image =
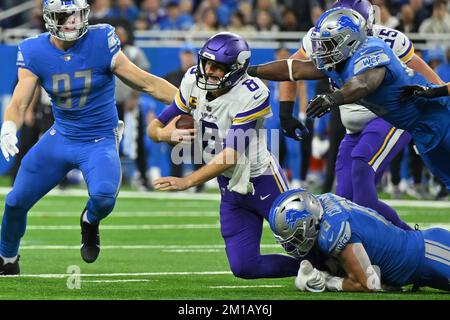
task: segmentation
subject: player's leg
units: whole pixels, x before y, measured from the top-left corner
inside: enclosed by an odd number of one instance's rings
[[[267,189],[253,196],[245,196],[227,190],[227,186],[228,180],[222,177],[217,178],[222,192],[222,199],[220,209],[221,232],[225,242],[227,255],[231,270],[236,277],[248,279],[263,278],[273,278],[293,276],[297,275],[300,261],[286,255],[274,254],[261,255],[260,250],[260,244],[263,227],[263,216],[248,207],[251,201],[255,202],[258,198],[260,202],[267,201],[269,208],[274,199],[281,191]],[[272,185],[276,183],[272,177]],[[268,190],[269,194],[265,194]]]
[[[371,208],[375,210],[395,225],[405,230],[413,230],[406,223],[402,221],[394,209],[378,199],[376,187],[376,177],[377,171],[383,171],[396,154],[409,142],[410,136],[402,130],[393,127],[382,119],[378,118],[369,122],[363,130],[358,144],[352,152],[352,171],[353,193],[353,201],[357,204]]]
[[[353,200],[353,194],[352,171],[352,161],[351,154],[353,149],[359,140],[359,134],[346,134],[340,145],[336,161],[336,194],[349,200]]]
[[[11,192],[7,195],[2,223],[0,250],[0,254],[6,262],[18,255],[20,240],[24,234],[26,227],[27,214],[31,207],[49,191],[61,181],[68,171],[72,168],[71,163],[67,161],[66,141],[62,136],[50,130],[41,139],[34,147],[32,147],[22,160],[20,167]]]
[[[432,174],[438,177],[446,186],[449,191],[450,189],[450,166],[448,163],[448,159],[450,159],[450,128],[448,128],[446,134],[438,146],[426,153],[420,155],[425,164]],[[444,160],[447,159],[447,161]]]
[[[449,280],[450,274],[450,231],[440,228],[432,228],[422,232],[425,243],[425,256],[419,285],[432,287],[438,289],[450,291],[450,284]]]
[[[78,166],[82,172],[88,188],[89,195],[89,199],[83,212],[80,221],[82,229],[82,242],[81,255],[86,262],[92,262],[96,260],[100,250],[100,243],[98,227],[100,221],[113,211],[121,180],[121,169],[117,146],[115,138],[111,136],[84,143],[79,149],[80,155]]]

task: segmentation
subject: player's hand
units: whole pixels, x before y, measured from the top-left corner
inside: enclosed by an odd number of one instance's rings
[[[412,85],[410,86],[404,86],[401,88],[401,92],[400,101],[404,101],[413,96],[428,98],[428,99],[440,97],[448,95],[448,89],[447,85],[445,85],[437,87],[428,87],[417,85]]]
[[[287,136],[296,140],[303,140],[301,139],[310,133],[303,123],[291,115],[288,116],[280,117],[280,122],[283,134]]]
[[[176,123],[181,116],[182,115],[178,115],[171,120],[166,126],[158,130],[158,135],[159,141],[169,142],[170,143],[178,143],[182,142],[191,143],[194,141],[195,137],[196,129],[176,129]]]
[[[162,177],[153,181],[153,185],[155,189],[163,191],[168,191],[173,190],[180,191],[185,190],[191,187],[190,183],[189,182],[186,178],[182,178],[174,177],[168,176],[170,177]]]
[[[306,112],[308,117],[321,117],[332,110],[330,109],[333,108],[337,106],[333,100],[330,95],[324,94],[320,95],[318,95],[314,98],[308,103],[307,111]]]
[[[124,121],[120,120],[118,121],[117,132],[118,137],[119,145],[122,140],[125,127],[124,129]]]
[[[295,285],[300,291],[319,292],[324,292],[326,288],[326,274],[313,267],[311,263],[307,260],[303,260],[300,265],[299,271],[297,276],[295,280]]]
[[[16,145],[18,141],[16,133],[17,133],[17,128],[16,124],[12,121],[5,121],[2,125],[0,135],[0,147],[3,155],[8,162],[10,156],[16,155],[19,151]]]

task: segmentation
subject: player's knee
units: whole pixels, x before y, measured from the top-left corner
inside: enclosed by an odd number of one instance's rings
[[[11,209],[16,210],[29,210],[32,206],[27,199],[23,199],[19,197],[18,196],[16,192],[14,192],[14,188],[12,191],[7,194],[5,201],[5,205]]]
[[[114,196],[95,195],[90,197],[91,203],[92,204],[91,211],[98,219],[102,219],[108,215],[113,209],[115,205],[116,199]]]
[[[242,260],[240,261],[236,260],[234,261],[230,261],[230,267],[231,271],[235,277],[241,278],[244,279],[254,279],[255,277],[255,273],[257,270],[257,265],[248,260]]]

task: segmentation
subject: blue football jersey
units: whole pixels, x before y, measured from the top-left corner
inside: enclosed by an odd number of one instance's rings
[[[317,245],[321,252],[329,256],[336,257],[344,250],[347,244],[356,243],[362,243],[367,253],[372,265],[378,266],[380,270],[382,283],[398,286],[413,283],[419,276],[419,269],[424,257],[425,250],[422,232],[405,231],[395,226],[374,210],[360,206],[352,202],[328,192],[318,197],[324,208],[324,214],[321,222],[321,226],[317,241]]]
[[[336,86],[340,88],[350,79],[370,69],[381,67],[386,67],[385,78],[379,87],[373,92],[358,102],[396,127],[406,130],[412,134],[416,145],[421,153],[425,153],[438,145],[442,139],[450,125],[450,99],[446,97],[435,99],[430,99],[411,97],[404,101],[400,101],[401,91],[402,86],[415,84],[430,85],[422,75],[416,74],[400,60],[383,40],[373,37],[369,37],[345,63],[336,70],[328,70],[324,71],[331,79]]]
[[[82,140],[89,140],[113,133],[112,129],[117,127],[118,119],[117,110],[115,104],[115,78],[111,70],[114,59],[120,49],[120,42],[112,26],[105,24],[88,26],[88,32],[66,51],[56,48],[50,41],[50,33],[44,33],[20,42],[17,58],[17,66],[29,70],[39,78],[40,83],[51,98],[53,112],[55,120],[54,128],[69,139]]]

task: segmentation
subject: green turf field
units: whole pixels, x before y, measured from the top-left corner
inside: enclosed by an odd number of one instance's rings
[[[119,197],[114,211],[100,227],[102,250],[99,258],[93,265],[82,262],[79,251],[80,236],[79,215],[88,197],[76,195],[47,196],[34,207],[29,215],[27,232],[21,243],[21,277],[0,277],[0,300],[9,299],[278,299],[450,299],[450,295],[430,289],[422,289],[415,293],[352,294],[334,293],[311,294],[298,292],[293,285],[293,278],[277,279],[245,280],[236,278],[230,273],[219,228],[218,200],[195,200],[193,193],[184,199],[169,199],[175,195],[169,193],[159,194],[161,199],[154,198],[148,199],[141,194],[136,198],[129,192]],[[422,228],[432,225],[450,226],[450,203],[429,203],[432,207],[420,207],[406,203],[396,207],[403,218],[412,224],[419,223]],[[282,253],[266,224],[262,242],[262,253]],[[75,276],[69,277],[68,268],[79,268],[82,274],[80,283]],[[3,211],[5,195],[1,195],[0,200]]]

